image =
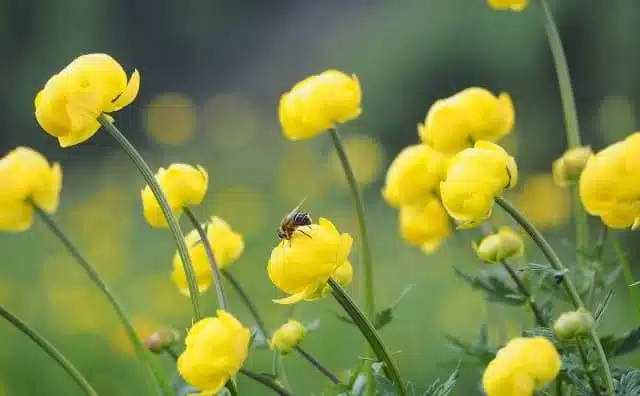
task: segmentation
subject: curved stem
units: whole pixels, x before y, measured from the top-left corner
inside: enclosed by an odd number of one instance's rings
[[[211,244],[205,231],[193,212],[188,207],[184,207],[183,211],[187,216],[191,222],[194,228],[198,233],[202,242],[211,267],[213,271],[214,280],[216,293],[220,310],[221,309],[227,311],[228,303],[224,292],[221,275],[221,272],[216,260]]]
[[[194,318],[196,322],[202,318],[199,305],[199,296],[196,279],[190,257],[184,240],[184,236],[181,230],[176,217],[170,207],[168,201],[149,166],[135,148],[111,121],[102,113],[98,118],[98,122],[103,126],[120,145],[133,162],[142,175],[155,197],[166,219],[170,230],[175,240],[180,257],[181,257],[189,289]]]
[[[636,312],[639,319],[640,317],[640,294],[636,286],[632,286],[635,282],[633,272],[625,254],[622,249],[618,240],[617,236],[611,235],[612,244],[619,264],[622,268],[624,279]]]
[[[330,278],[328,282],[332,289],[334,297],[347,313],[360,330],[368,342],[371,348],[379,360],[384,363],[384,370],[386,375],[394,384],[399,395],[404,396],[408,393],[396,367],[380,337],[377,331],[371,322],[364,314],[342,287],[334,280]]]
[[[526,231],[541,250],[553,268],[560,273],[566,272],[566,268],[561,261],[551,246],[542,235],[524,215],[503,197],[497,196],[495,199],[496,203],[500,206]],[[589,335],[594,346],[603,372],[602,374],[607,391],[606,396],[614,396],[614,389],[611,372],[607,358],[601,344],[595,328],[591,328]],[[581,308],[585,308],[584,304],[569,276],[563,276],[561,282],[566,293],[575,309]]]
[[[20,331],[28,337],[63,368],[73,379],[86,395],[93,396],[97,396],[98,394],[84,377],[72,363],[47,340],[34,329],[33,329],[19,318],[8,311],[4,307],[0,306],[0,315]]]
[[[308,361],[319,371],[332,381],[332,383],[337,384],[341,384],[341,382],[336,375],[332,372],[308,352],[299,346],[296,346],[294,349],[303,357]]]
[[[528,290],[516,272],[506,261],[502,261],[501,263],[508,273],[516,285],[521,294],[527,299],[527,302],[531,309],[535,319],[537,325],[543,327],[547,327],[547,323],[541,310]]]
[[[564,382],[562,378],[562,376],[557,376],[556,381],[555,379],[556,392],[556,396],[563,396],[563,386]]]
[[[589,362],[585,347],[581,339],[577,337],[576,341],[576,345],[583,363],[586,375],[587,375],[589,383],[594,392],[594,396],[600,396],[600,390],[594,377],[593,378],[593,373],[589,365]]]
[[[240,369],[240,373],[253,380],[269,388],[279,395],[282,396],[292,396],[292,394],[286,389],[278,384],[272,379],[264,375],[257,373],[244,369]]]
[[[90,279],[105,296],[114,309],[128,337],[132,343],[137,354],[140,359],[147,363],[160,386],[167,395],[172,395],[174,393],[170,384],[157,361],[145,347],[143,343],[138,336],[130,318],[125,309],[102,279],[97,271],[57,224],[53,218],[36,205],[32,204],[36,213],[51,231],[60,241],[72,256],[84,270]]]

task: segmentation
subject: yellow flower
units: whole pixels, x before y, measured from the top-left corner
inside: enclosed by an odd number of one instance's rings
[[[269,343],[271,349],[279,352],[283,355],[290,353],[302,340],[306,333],[305,327],[299,322],[290,318],[286,323],[279,327],[274,333]]]
[[[429,146],[424,144],[410,145],[401,151],[391,164],[387,172],[385,183],[382,192],[383,197],[389,205],[396,207],[407,205],[421,204],[430,200],[435,196],[439,183],[443,180],[446,169],[446,158]]]
[[[524,243],[520,235],[519,235],[509,227],[501,227],[498,232],[487,236],[481,240],[479,244],[474,244],[473,246],[476,253],[480,259],[486,262],[491,263],[499,262],[508,258],[521,256],[524,251]]]
[[[121,65],[109,55],[98,53],[83,55],[75,59],[59,73],[50,78],[43,89],[35,97],[35,115],[38,122],[45,131],[58,139],[61,147],[66,147],[78,144],[87,140],[96,133],[100,125],[97,120],[100,114],[113,112],[121,109],[131,103],[137,95],[139,89],[140,79],[139,73],[135,69],[128,82],[126,74]]]
[[[579,186],[581,199],[586,211],[593,215],[600,216],[606,225],[613,228],[624,228],[631,227],[635,229],[640,222],[640,167],[637,163],[637,159],[640,155],[640,133],[636,132],[625,139],[606,148],[590,158],[580,178]]]
[[[583,146],[567,150],[561,157],[554,161],[552,167],[554,180],[557,185],[563,187],[577,181],[588,161],[593,156],[593,152],[590,147]]]
[[[568,190],[558,187],[551,174],[546,173],[533,175],[524,181],[521,191],[516,195],[515,199],[516,205],[537,228],[541,229],[547,229],[564,223],[569,217],[571,204]]]
[[[54,213],[59,204],[59,198],[62,181],[62,172],[58,163],[50,164],[44,156],[32,149],[19,146],[0,159],[0,212],[0,230],[9,231],[22,231],[28,229],[33,221],[34,210],[32,203],[39,206],[44,212]]]
[[[510,156],[498,145],[485,141],[478,141],[474,147],[463,150],[451,160],[446,179],[440,184],[442,201],[447,211],[453,218],[461,223],[459,227],[463,228],[475,226],[490,216],[494,198],[506,188],[512,188],[517,182],[517,167],[514,158]]]
[[[223,310],[217,310],[217,317],[207,317],[194,324],[189,331],[185,339],[186,348],[177,360],[178,372],[188,383],[202,391],[196,395],[214,395],[223,388],[226,382],[239,371],[247,357],[250,335],[249,329],[244,327],[235,317]]]
[[[228,223],[216,216],[213,216],[208,224],[202,225],[206,231],[208,240],[212,248],[218,267],[222,270],[229,267],[233,262],[237,260],[242,253],[244,248],[244,240],[242,236],[232,230]],[[199,292],[204,292],[210,287],[213,281],[213,271],[204,246],[197,231],[194,228],[185,238],[185,242],[187,246],[194,270]],[[173,264],[172,279],[179,289],[184,295],[189,296],[189,292],[187,280],[182,261],[177,251],[176,252],[173,259]]]
[[[494,360],[489,363],[483,375],[482,383],[487,396],[532,396],[535,389],[540,389],[555,378],[561,369],[561,362],[559,354],[551,342],[543,337],[534,337],[532,338],[515,338],[508,342],[506,346],[499,350]]]
[[[488,0],[489,6],[496,10],[501,10],[522,11],[527,5],[529,0]]]
[[[344,287],[350,285],[353,279],[353,268],[349,260],[347,260],[337,268],[331,276],[337,283]],[[308,300],[312,300],[318,298],[323,298],[328,296],[332,293],[332,289],[330,285],[326,284],[319,293],[317,293],[309,297]]]
[[[291,296],[274,301],[281,304],[292,304],[304,300],[311,300],[317,297],[324,288],[328,280],[340,266],[347,262],[352,243],[352,237],[348,234],[340,234],[331,221],[321,217],[317,224],[298,227],[290,241],[283,240],[272,251],[267,268],[270,279],[275,285]]]
[[[430,253],[436,251],[444,239],[448,237],[451,233],[451,227],[448,215],[439,199],[434,198],[423,204],[421,204],[401,207],[399,213],[399,226],[402,237],[408,242],[413,245],[420,245],[423,251]]]
[[[279,117],[285,137],[291,140],[297,140],[310,138],[334,127],[336,123],[344,123],[358,117],[361,113],[361,89],[356,75],[350,76],[336,70],[328,70],[320,74],[311,76],[295,84],[290,91],[282,95],[279,105]]]
[[[429,110],[426,116],[424,124],[418,124],[418,131],[422,141],[430,145],[436,150],[448,154],[454,154],[464,149],[472,146],[474,142],[479,140],[496,141],[510,133],[514,125],[515,113],[511,97],[506,93],[501,93],[497,97],[487,90],[479,87],[470,87],[450,97],[436,101]]]
[[[205,169],[200,166],[194,167],[186,164],[178,163],[173,163],[167,169],[160,168],[155,177],[165,195],[174,214],[179,218],[183,207],[190,205],[196,205],[201,203],[207,191],[208,185],[208,174]],[[148,223],[153,227],[168,227],[166,220],[156,199],[148,184],[141,192],[144,216]]]

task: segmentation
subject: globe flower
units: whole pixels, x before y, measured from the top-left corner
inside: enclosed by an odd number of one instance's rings
[[[213,216],[209,223],[203,225],[215,257],[218,268],[222,270],[229,267],[232,263],[236,261],[242,253],[244,248],[244,240],[242,235],[233,231],[227,222],[217,216]],[[199,292],[204,292],[210,287],[213,281],[213,270],[204,246],[201,240],[197,230],[193,229],[185,238],[195,275]],[[189,291],[188,284],[182,261],[177,250],[173,258],[173,264],[172,279],[182,294],[189,296]]]
[[[509,227],[501,227],[498,232],[487,236],[481,240],[479,244],[474,243],[473,247],[480,259],[485,262],[492,263],[503,261],[509,258],[521,256],[524,251],[524,243],[520,235],[519,235]]]
[[[478,141],[473,148],[466,149],[457,154],[451,161],[448,169],[446,178],[440,185],[441,199],[449,215],[459,222],[461,228],[473,227],[489,217],[492,210],[494,198],[505,189],[514,187],[517,182],[517,166],[514,158],[508,155],[504,149],[493,143],[485,141]]]
[[[150,335],[144,342],[144,346],[152,352],[158,354],[162,353],[168,349],[173,345],[180,339],[180,335],[178,331],[174,329],[166,327],[161,327]]]
[[[349,261],[346,261],[338,267],[330,277],[340,285],[344,287],[348,286],[352,282],[353,278],[353,267]],[[317,295],[313,295],[307,300],[311,300],[315,298],[323,298],[331,294],[332,289],[327,283]]]
[[[567,150],[561,157],[554,161],[552,167],[554,180],[557,185],[562,187],[567,186],[578,180],[589,159],[593,156],[593,152],[590,147],[578,147]]]
[[[402,150],[392,162],[387,172],[382,194],[388,204],[395,207],[420,204],[431,200],[436,194],[439,184],[444,178],[446,170],[446,157],[429,146],[424,144],[410,145]]]
[[[290,353],[303,339],[306,333],[305,327],[299,322],[290,318],[286,323],[279,327],[274,333],[269,343],[270,348],[275,351],[277,351],[283,355]]]
[[[96,53],[83,55],[75,59],[60,72],[49,79],[42,90],[37,93],[35,100],[35,117],[42,128],[49,134],[57,138],[61,147],[66,147],[78,144],[87,140],[96,133],[100,125],[96,119],[103,113],[110,113],[121,109],[131,103],[137,95],[141,77],[136,69],[129,80],[122,66],[114,59],[106,54]]]
[[[470,87],[450,97],[436,101],[429,110],[426,116],[424,124],[418,124],[418,131],[422,141],[428,144],[436,150],[446,154],[454,154],[473,145],[477,141],[483,140],[495,142],[511,132],[515,121],[515,113],[511,97],[506,93],[500,93],[497,97],[487,90],[479,87]]]
[[[285,137],[292,140],[308,139],[334,127],[338,123],[344,123],[358,117],[361,112],[361,89],[356,75],[349,76],[340,71],[334,70],[328,70],[320,74],[313,75],[294,85],[290,91],[282,95],[279,105],[279,118]]]
[[[579,189],[581,200],[587,212],[595,216],[599,216],[606,225],[612,228],[637,228],[640,223],[640,178],[640,167],[637,163],[637,159],[640,155],[640,133],[636,132],[624,140],[611,145],[590,158],[580,177],[579,184]]]
[[[448,215],[439,199],[434,198],[423,204],[405,206],[401,207],[399,213],[399,227],[401,235],[409,244],[421,246],[422,250],[428,253],[435,252],[443,241],[451,234],[451,227]]]
[[[172,211],[176,217],[180,216],[183,207],[190,205],[196,205],[201,203],[207,191],[208,185],[208,174],[205,169],[200,166],[194,167],[186,164],[178,163],[173,163],[166,169],[161,167],[155,176],[168,201]],[[141,192],[141,196],[143,207],[143,211],[146,221],[153,227],[169,227],[159,204],[149,186],[147,184]]]
[[[35,150],[25,147],[17,147],[0,159],[0,204],[0,230],[9,231],[23,231],[29,228],[33,222],[34,212],[34,204],[47,213],[54,213],[58,206],[62,180],[62,172],[58,163],[49,164],[46,158]]]
[[[496,10],[522,11],[528,4],[528,0],[488,0],[490,7]]]
[[[508,342],[506,346],[499,350],[495,358],[489,364],[485,370],[482,380],[483,388],[488,396],[532,396],[535,390],[543,387],[554,379],[559,373],[561,366],[560,356],[551,342],[543,337],[535,337],[531,338],[515,338]]]
[[[250,330],[245,327],[232,315],[223,310],[217,310],[217,317],[207,317],[195,323],[188,332],[185,341],[186,348],[177,360],[177,367],[180,374],[187,382],[202,391],[196,395],[215,395],[223,388],[227,381],[239,371],[247,357],[250,337]]]
[[[345,233],[340,234],[331,221],[321,217],[317,224],[298,227],[292,236],[292,240],[283,240],[272,250],[267,269],[269,277],[275,286],[291,296],[274,301],[280,304],[292,304],[304,300],[312,300],[319,297],[328,280],[340,266],[347,262],[352,243],[351,235]]]
[[[553,324],[553,332],[557,339],[562,340],[571,340],[578,336],[588,334],[595,325],[594,319],[590,312],[583,308],[579,308],[578,310],[566,312],[560,315]]]

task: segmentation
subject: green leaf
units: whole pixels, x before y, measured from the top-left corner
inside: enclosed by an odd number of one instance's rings
[[[607,293],[603,299],[599,304],[595,311],[594,318],[596,325],[599,325],[600,321],[609,305],[610,302],[614,291],[613,289],[610,289]]]
[[[448,396],[452,391],[456,383],[459,376],[459,372],[461,363],[459,361],[455,369],[445,382],[441,382],[438,377],[425,392],[422,396]]]
[[[611,358],[612,357],[623,355],[632,352],[640,347],[640,327],[636,327],[625,332],[619,335],[607,335],[600,338],[600,340],[607,356]]]
[[[616,396],[635,396],[640,395],[640,370],[635,369],[631,369],[625,370],[616,369],[613,373],[613,378],[615,393]]]
[[[443,334],[450,347],[468,357],[470,357],[478,363],[483,364],[488,364],[495,356],[496,350],[486,345],[479,345],[475,343],[470,343],[459,339],[449,334]]]
[[[415,285],[409,285],[404,289],[400,295],[392,305],[376,313],[374,317],[373,324],[377,331],[381,329],[392,321],[394,317],[394,312],[397,306],[408,293]]]
[[[511,287],[507,282],[496,274],[479,275],[475,277],[467,274],[454,267],[454,273],[459,277],[470,285],[474,289],[485,291],[487,300],[492,302],[496,302],[519,306],[525,303],[526,299],[516,290]]]
[[[339,320],[343,322],[351,325],[355,325],[355,323],[349,317],[339,313],[332,311],[333,315]]]

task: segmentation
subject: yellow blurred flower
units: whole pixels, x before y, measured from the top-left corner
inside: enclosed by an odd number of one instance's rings
[[[474,243],[473,247],[480,259],[486,262],[491,263],[499,262],[514,257],[518,257],[522,255],[524,251],[524,243],[521,236],[507,226],[499,228],[498,232],[487,236],[481,240],[479,244]]]
[[[436,251],[444,239],[448,237],[451,233],[451,226],[447,213],[439,199],[434,198],[426,202],[427,203],[401,207],[399,213],[399,226],[402,237],[412,245],[420,245],[423,251],[427,253],[431,253]]]
[[[370,136],[349,134],[343,138],[344,147],[353,169],[355,178],[358,184],[364,186],[368,185],[376,181],[380,172],[384,158],[384,151],[382,146],[377,140]],[[335,150],[330,152],[328,163],[331,176],[337,182],[346,187],[347,185],[345,176],[339,159]]]
[[[490,396],[532,396],[535,390],[543,387],[554,379],[559,373],[561,366],[560,356],[551,342],[543,337],[535,337],[531,338],[515,338],[508,342],[503,348],[499,350],[495,358],[488,365],[483,375],[482,382],[484,391]]]
[[[599,152],[589,160],[580,178],[579,188],[582,202],[588,212],[593,215],[599,216],[606,225],[613,228],[637,228],[640,223],[640,166],[636,161],[640,154],[640,132],[636,132],[625,139],[610,146]]]
[[[136,352],[129,336],[122,326],[120,326],[111,333],[109,341],[116,351],[126,356],[135,356]],[[133,314],[132,317],[133,326],[138,336],[141,340],[144,340],[151,336],[161,325],[155,320],[146,316],[138,314]]]
[[[506,188],[513,188],[517,182],[517,166],[514,158],[496,144],[485,141],[478,141],[473,148],[466,149],[457,154],[451,161],[448,169],[446,179],[440,184],[442,201],[450,216],[462,224],[458,225],[462,228],[475,226],[490,216],[492,210],[494,198]]]
[[[187,97],[181,94],[168,92],[170,93],[164,93],[152,99],[145,110],[145,126],[148,134],[156,141],[163,144],[172,145],[176,145],[183,144],[195,134],[196,126],[196,111],[194,103]]]
[[[545,173],[532,176],[524,181],[521,191],[516,194],[514,201],[517,206],[538,229],[546,229],[554,227],[564,223],[569,218],[570,212],[570,196],[568,190],[558,187],[555,183],[551,174]]]
[[[269,341],[269,345],[271,349],[277,351],[283,355],[290,353],[302,340],[306,333],[305,327],[299,322],[290,318],[286,323],[279,327],[274,333],[272,337]]]
[[[208,174],[206,170],[200,166],[194,167],[186,164],[178,163],[173,163],[167,169],[160,168],[155,177],[163,191],[175,216],[179,218],[183,207],[190,205],[197,205],[201,203],[207,191],[208,185]],[[153,227],[168,227],[166,220],[156,199],[148,184],[141,192],[144,216],[148,223]]]
[[[17,147],[0,159],[0,178],[2,182],[0,188],[0,230],[7,231],[22,231],[28,229],[33,222],[34,209],[32,203],[36,205],[46,212],[51,213],[55,212],[59,204],[59,198],[62,182],[62,172],[58,163],[50,164],[44,156],[32,149],[25,147]]]
[[[244,250],[244,239],[241,235],[233,231],[227,222],[217,216],[213,216],[208,224],[202,225],[206,231],[208,240],[212,248],[217,265],[221,270],[229,267],[233,262],[237,260]],[[213,271],[203,244],[197,231],[194,228],[185,238],[185,242],[188,248],[198,286],[198,290],[202,292],[206,291],[211,285],[213,281]],[[189,296],[188,284],[182,261],[177,251],[173,259],[173,266],[172,279],[179,289],[184,295]]]
[[[291,296],[274,301],[281,304],[292,304],[304,300],[310,300],[316,298],[324,288],[328,280],[340,266],[347,262],[353,240],[349,234],[340,234],[331,221],[321,217],[317,224],[298,227],[294,233],[291,240],[283,240],[272,251],[267,268],[270,279],[275,285]]]
[[[589,159],[593,156],[593,152],[590,147],[583,146],[567,150],[562,156],[553,162],[552,168],[554,181],[559,186],[564,187],[569,185],[578,180]]]
[[[347,260],[337,268],[331,276],[337,283],[344,287],[348,286],[352,282],[353,278],[353,268],[349,260]],[[317,298],[323,298],[328,296],[332,293],[332,289],[330,285],[326,284],[319,293],[317,293],[311,296],[310,299]]]
[[[527,5],[529,0],[488,0],[489,6],[496,10],[501,10],[522,11]]]
[[[78,144],[87,140],[96,133],[100,125],[96,119],[100,114],[113,112],[121,109],[131,103],[137,95],[139,89],[140,79],[139,73],[135,69],[128,82],[125,71],[117,61],[108,55],[100,53],[82,55],[68,65],[59,73],[50,78],[43,89],[35,97],[35,115],[38,122],[45,131],[58,139],[61,147],[66,147]]]
[[[444,178],[446,170],[446,160],[444,156],[427,145],[423,144],[409,146],[402,150],[392,162],[388,170],[382,192],[383,197],[389,205],[396,207],[407,205],[421,204],[430,200],[435,196],[440,183]]]
[[[512,131],[515,120],[515,113],[511,97],[506,93],[500,93],[497,97],[487,90],[479,87],[470,87],[450,97],[436,101],[429,110],[426,116],[424,124],[418,124],[418,131],[422,141],[430,145],[436,150],[448,154],[454,154],[473,145],[477,141],[483,140],[490,141],[497,141]]]
[[[195,395],[214,395],[222,389],[227,381],[239,371],[247,357],[250,335],[249,329],[243,326],[234,316],[222,310],[217,310],[217,317],[207,317],[195,323],[189,331],[185,339],[186,348],[179,357],[177,363],[179,373],[187,382],[201,391]]]
[[[361,113],[361,89],[356,75],[349,76],[338,70],[328,70],[320,74],[311,76],[295,84],[290,91],[282,95],[279,105],[279,118],[285,137],[291,140],[308,139],[334,127],[336,123],[344,123],[358,117]]]

